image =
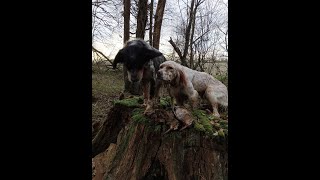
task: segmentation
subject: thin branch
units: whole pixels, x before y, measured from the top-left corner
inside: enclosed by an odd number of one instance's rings
[[[109,63],[113,64],[113,62],[106,56],[100,51],[95,48],[92,46],[93,51],[98,53],[102,55]]]
[[[172,40],[171,36],[170,39],[168,42],[172,45],[174,49],[177,53],[181,60],[182,60],[183,57],[181,51],[180,50]]]
[[[203,36],[209,32],[210,32],[210,29],[209,29],[201,35],[192,42],[191,44],[193,44],[198,40],[203,37]]]

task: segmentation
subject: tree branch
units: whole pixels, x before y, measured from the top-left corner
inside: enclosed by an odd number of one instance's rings
[[[193,44],[197,41],[207,33],[210,32],[210,29],[209,29],[201,35],[192,42],[191,44]]]
[[[98,53],[102,55],[107,61],[113,65],[113,62],[106,56],[100,51],[95,48],[92,46],[93,51]]]
[[[180,59],[181,60],[182,60],[182,56],[183,58],[181,51],[180,50],[172,40],[171,36],[170,39],[168,42],[172,45],[174,49],[177,53]]]

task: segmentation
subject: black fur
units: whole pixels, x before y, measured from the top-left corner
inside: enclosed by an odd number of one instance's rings
[[[119,51],[116,56],[113,63],[113,68],[116,68],[117,63],[123,63],[126,68],[130,74],[132,81],[141,81],[142,85],[150,83],[150,98],[154,97],[160,85],[157,79],[157,73],[159,69],[160,64],[166,60],[162,53],[158,50],[152,47],[142,39],[135,39],[127,42],[126,46]],[[138,72],[140,72],[143,71],[142,77],[137,77]]]
[[[159,56],[162,56],[162,53],[156,49],[152,47],[144,41],[140,39],[135,39],[137,40],[128,41],[125,47],[118,52],[114,60],[113,64],[113,68],[116,68],[117,63],[123,63],[130,72],[133,70],[141,70],[144,66],[147,63],[152,59]]]
[[[151,61],[145,65],[144,73],[148,73],[143,75],[142,82],[143,84],[146,83],[150,82],[150,97],[152,98],[156,95],[157,95],[159,89],[162,81],[157,78],[157,73],[159,69],[160,64],[165,61],[166,61],[165,57],[163,55],[161,56],[156,57],[152,59],[151,60]]]

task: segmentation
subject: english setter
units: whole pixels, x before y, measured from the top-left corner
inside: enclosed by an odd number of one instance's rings
[[[169,93],[172,99],[175,99],[177,104],[180,106],[184,104],[185,100],[190,100],[192,108],[199,106],[199,100],[200,96],[206,98],[210,103],[212,107],[214,116],[220,117],[218,110],[218,104],[219,104],[227,108],[228,104],[228,91],[226,86],[221,82],[215,78],[208,74],[204,72],[200,72],[181,65],[173,61],[166,61],[161,64],[158,73],[158,78],[170,84],[170,89]]]

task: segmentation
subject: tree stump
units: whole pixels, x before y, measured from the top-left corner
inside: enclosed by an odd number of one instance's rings
[[[173,114],[169,107],[163,107],[171,103],[163,103],[162,109],[157,109],[153,115],[149,117],[143,116],[142,99],[138,97],[116,101],[114,106],[110,111],[107,118],[102,124],[99,131],[92,141],[92,147],[94,171],[93,180],[108,179],[130,179],[134,180],[147,179],[179,180],[182,179],[191,180],[198,179],[223,180],[228,179],[228,144],[227,121],[223,120],[212,120],[213,124],[205,122],[207,115],[202,110],[200,114],[194,113],[195,119],[193,125],[181,131],[178,130],[163,134],[170,127],[165,123],[168,121],[175,121]]]

